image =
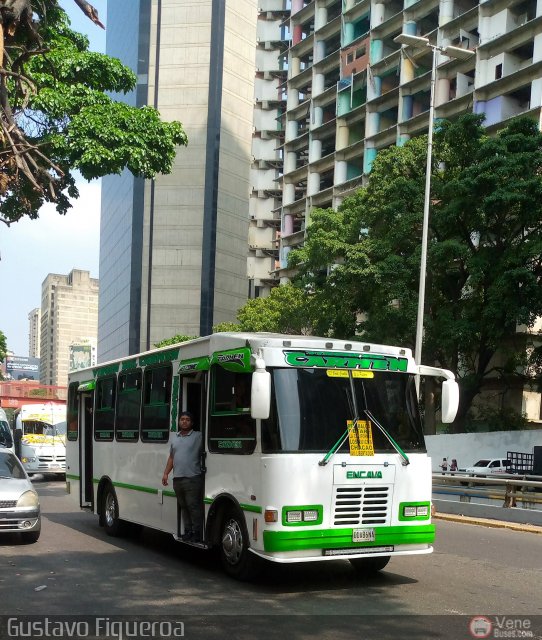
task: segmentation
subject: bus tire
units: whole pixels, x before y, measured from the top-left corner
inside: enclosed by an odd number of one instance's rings
[[[390,560],[390,556],[378,556],[380,557],[360,558],[353,558],[349,560],[355,570],[366,575],[373,575],[385,568]]]
[[[121,536],[124,532],[124,522],[119,517],[119,513],[118,500],[114,488],[109,484],[104,491],[102,510],[103,516],[103,523],[104,529],[107,535],[115,537]]]
[[[238,509],[232,509],[227,510],[222,521],[220,543],[220,554],[222,566],[228,575],[239,580],[245,581],[253,579],[258,572],[258,560],[260,559],[249,551],[249,538],[244,519]]]

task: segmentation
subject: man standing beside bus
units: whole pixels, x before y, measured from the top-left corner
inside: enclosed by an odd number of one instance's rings
[[[193,430],[193,418],[191,412],[183,411],[178,417],[178,432],[173,438],[170,445],[170,454],[167,461],[162,480],[164,486],[168,486],[168,475],[173,469],[173,486],[181,512],[184,526],[184,534],[180,537],[184,542],[202,542],[203,512],[203,476],[201,466],[202,436],[201,432]]]

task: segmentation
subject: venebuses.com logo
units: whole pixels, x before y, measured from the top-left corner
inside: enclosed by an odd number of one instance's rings
[[[517,618],[506,616],[495,616],[489,617],[481,615],[472,617],[469,622],[468,627],[471,636],[476,639],[495,638],[534,638],[533,634],[531,620],[527,618]]]

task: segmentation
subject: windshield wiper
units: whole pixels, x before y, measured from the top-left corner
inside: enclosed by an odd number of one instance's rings
[[[394,448],[399,454],[402,458],[402,465],[407,466],[410,462],[408,457],[406,454],[387,431],[377,420],[374,416],[368,409],[364,409],[365,415],[370,419],[372,423],[376,425]]]
[[[349,372],[350,396],[348,393],[348,389],[344,389],[346,394],[351,413],[355,416],[353,420],[352,427],[353,428],[359,443],[359,436],[357,428],[357,424],[359,420],[359,415],[357,406],[357,402],[351,370]],[[325,466],[329,460],[342,445],[349,435],[350,430],[347,426],[346,430],[328,452],[323,459],[318,462],[319,466]]]
[[[349,429],[347,428],[346,430],[328,452],[323,459],[318,462],[319,466],[325,466],[329,460],[345,441],[349,434]],[[356,425],[357,423],[357,417],[353,424]]]

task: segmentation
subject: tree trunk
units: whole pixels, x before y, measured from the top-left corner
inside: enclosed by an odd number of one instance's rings
[[[436,435],[435,401],[435,390],[436,386],[434,378],[430,377],[426,377],[424,381],[424,435]]]
[[[475,389],[465,389],[460,387],[459,409],[456,418],[451,426],[451,433],[464,433],[465,431],[466,419],[473,400],[479,392],[479,388]]]

